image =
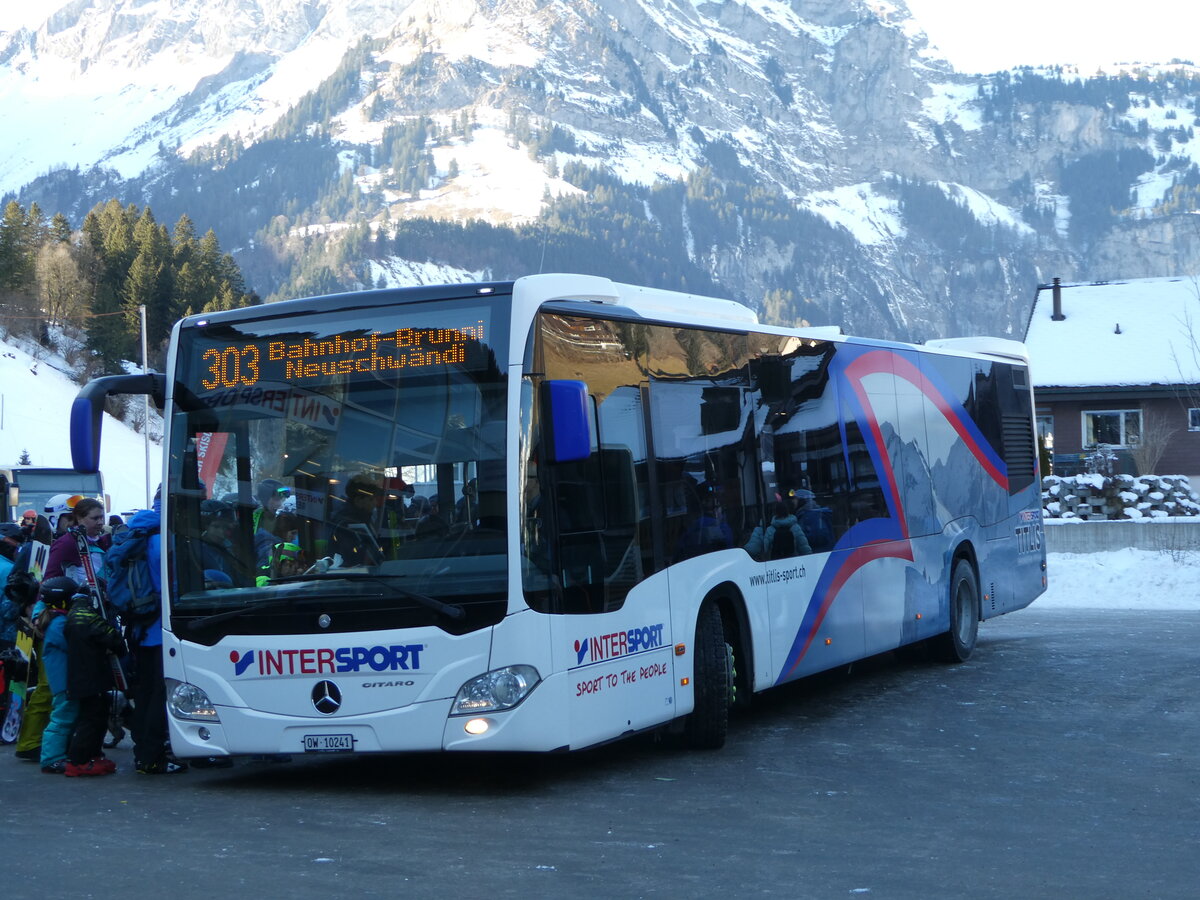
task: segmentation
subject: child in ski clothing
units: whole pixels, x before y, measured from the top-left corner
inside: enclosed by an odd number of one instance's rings
[[[49,721],[42,734],[40,759],[42,772],[49,774],[64,774],[66,770],[68,745],[75,726],[78,712],[78,702],[68,697],[68,649],[65,631],[66,619],[72,598],[79,591],[79,585],[64,575],[43,582],[40,597],[44,609],[39,617],[39,624],[44,633],[41,663],[45,669],[49,689],[53,696]]]
[[[103,556],[111,545],[111,535],[104,533],[105,517],[103,504],[94,498],[85,498],[78,501],[72,511],[83,530],[88,543],[94,570],[98,573],[103,570]],[[84,582],[85,578],[76,535],[72,533],[66,533],[56,539],[51,547],[45,574],[46,578],[65,575],[80,583]]]
[[[118,630],[93,607],[90,596],[78,593],[72,601],[65,628],[68,651],[68,696],[79,703],[76,725],[70,741],[65,772],[67,776],[107,775],[116,771],[116,764],[102,755],[102,745],[107,729],[109,697],[108,692],[114,686],[109,654],[123,656],[126,651],[124,642]]]

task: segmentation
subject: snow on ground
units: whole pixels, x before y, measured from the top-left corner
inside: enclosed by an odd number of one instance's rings
[[[1048,553],[1048,590],[1033,603],[1039,608],[1102,608],[1128,610],[1161,610],[1200,611],[1200,549],[1189,551],[1154,551],[1123,549],[1118,551],[1087,554]]]

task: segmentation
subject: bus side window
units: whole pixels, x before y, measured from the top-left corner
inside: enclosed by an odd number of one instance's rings
[[[837,394],[828,370],[837,346],[823,342],[799,347],[789,356],[767,358],[761,369],[772,376],[764,385],[764,402],[767,406],[761,451],[763,456],[764,490],[769,507],[775,499],[783,499],[800,524],[812,552],[830,551],[850,525],[849,480],[837,406]],[[790,373],[788,382],[781,381],[780,370]]]

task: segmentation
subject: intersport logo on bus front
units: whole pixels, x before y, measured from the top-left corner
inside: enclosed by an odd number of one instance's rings
[[[230,651],[229,657],[234,669],[234,677],[244,676],[248,671],[259,677],[348,673],[356,673],[365,669],[376,672],[399,671],[418,671],[421,667],[421,654],[426,648],[421,644],[333,648]]]

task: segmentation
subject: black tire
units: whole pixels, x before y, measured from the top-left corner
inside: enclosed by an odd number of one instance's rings
[[[684,729],[684,740],[687,747],[693,749],[720,749],[726,740],[731,692],[731,651],[725,640],[721,611],[715,603],[707,602],[701,608],[697,622],[694,648],[695,658],[693,680],[695,703],[693,712],[687,716]]]
[[[950,626],[948,631],[930,640],[930,649],[934,658],[939,661],[949,663],[959,663],[967,660],[975,649],[978,633],[979,619],[979,590],[975,569],[968,559],[959,559],[954,565],[951,578],[949,602]]]

